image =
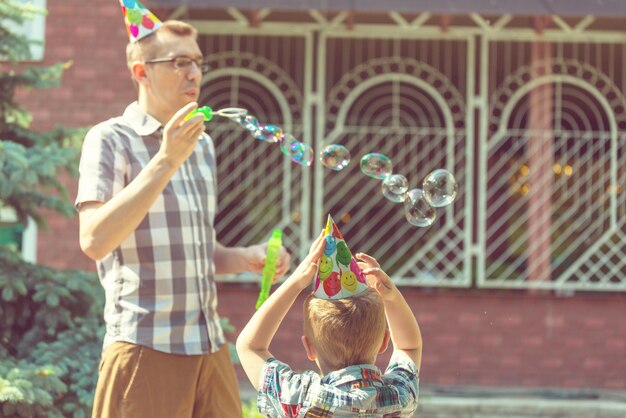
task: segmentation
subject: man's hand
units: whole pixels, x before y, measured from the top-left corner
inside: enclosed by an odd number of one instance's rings
[[[186,121],[184,119],[190,112],[197,108],[197,102],[192,102],[180,109],[167,123],[164,127],[163,138],[162,144],[159,152],[163,155],[164,159],[174,167],[179,167],[192,153],[201,135],[204,131],[204,118],[202,114],[198,113]]]
[[[257,273],[262,273],[265,263],[268,243],[263,244],[253,245],[246,248],[245,259],[247,263],[246,271]],[[291,256],[285,247],[281,246],[276,267],[276,271],[272,281],[273,284],[289,270]]]

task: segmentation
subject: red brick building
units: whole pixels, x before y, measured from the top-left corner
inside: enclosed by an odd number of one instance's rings
[[[624,126],[620,95],[626,93],[624,17],[594,16],[594,11],[582,10],[543,18],[540,10],[445,10],[446,3],[428,13],[409,10],[286,10],[221,8],[176,7],[154,0],[144,2],[163,20],[169,16],[192,21],[199,29],[201,48],[211,58],[215,77],[207,81],[202,98],[213,106],[237,104],[288,127],[319,146],[323,137],[346,138],[361,131],[350,129],[387,112],[384,97],[361,107],[380,106],[374,115],[356,111],[359,97],[341,119],[341,103],[349,101],[351,92],[389,71],[399,75],[386,88],[399,90],[399,104],[411,101],[400,96],[413,81],[404,75],[418,74],[438,91],[453,112],[431,111],[436,105],[416,93],[412,98],[426,106],[389,106],[389,119],[377,124],[393,126],[398,113],[398,135],[407,135],[402,115],[415,109],[415,121],[443,120],[441,142],[450,148],[440,160],[433,144],[440,134],[426,132],[424,142],[404,141],[406,147],[419,147],[421,160],[434,160],[434,167],[409,161],[410,150],[398,165],[416,180],[433,168],[451,166],[459,174],[460,198],[431,231],[409,229],[400,212],[385,212],[389,206],[375,206],[359,219],[359,206],[308,192],[308,185],[322,180],[328,193],[339,183],[329,174],[290,168],[268,148],[233,145],[218,127],[213,134],[225,165],[229,155],[242,154],[265,161],[250,167],[242,161],[236,182],[220,189],[223,226],[217,238],[228,244],[260,242],[275,224],[285,228],[290,248],[297,256],[328,211],[340,214],[342,233],[355,251],[377,248],[358,232],[368,225],[408,232],[412,235],[393,235],[394,243],[377,256],[390,262],[419,321],[424,336],[423,385],[626,390],[626,285],[622,234],[625,209],[623,193],[607,197],[607,207],[578,207],[576,202],[563,203],[562,196],[578,194],[593,203],[605,184],[594,185],[603,168],[614,177],[606,184],[623,188]],[[59,89],[21,93],[21,100],[34,115],[34,128],[44,130],[59,124],[68,127],[84,127],[121,113],[135,95],[125,63],[124,49],[127,39],[117,0],[49,0],[45,31],[45,54],[42,64],[72,61]],[[542,162],[550,173],[551,219],[533,219],[533,201],[521,201],[524,187],[543,180],[523,179],[524,167],[535,167],[535,157],[514,152],[520,123],[530,131],[542,125],[541,115],[519,111],[519,125],[511,116],[506,140],[496,139],[501,119],[526,105],[498,104],[500,94],[514,99],[516,70],[542,62],[557,82],[528,93],[528,103],[555,98],[571,97],[576,106],[548,106],[540,111],[556,120],[557,109],[582,109],[580,114],[594,114],[584,106],[594,100],[612,109],[612,118],[595,117],[584,132],[608,131],[615,155],[605,158],[571,143],[586,135],[561,137],[554,133],[551,160]],[[38,262],[61,268],[94,269],[94,264],[79,251],[77,218],[69,220],[50,214],[50,232],[38,234]],[[242,280],[219,285],[221,311],[239,330],[253,312],[258,287]],[[271,350],[297,368],[309,367],[300,345],[301,313],[295,308],[278,334]],[[607,231],[568,229],[563,218],[587,210],[589,221],[607,212],[607,224],[615,222],[613,241],[579,242],[580,235],[603,236]],[[570,76],[593,82],[599,93],[555,95]],[[384,147],[384,141],[368,131],[351,149]],[[259,190],[264,195],[275,185],[287,185],[280,194],[235,200],[247,190]],[[434,241],[433,250],[407,262],[393,258],[395,253],[418,254],[420,248]],[[606,251],[575,268],[583,277],[564,269],[587,257],[586,247]],[[570,178],[552,177],[551,167],[566,167],[563,157],[575,172]],[[239,70],[239,91],[230,90],[233,75],[223,74],[232,66]],[[520,215],[520,225],[499,229],[503,218]],[[258,231],[235,231],[234,224],[252,220]],[[258,80],[271,80],[285,100],[265,100],[275,88]],[[355,183],[352,187],[371,196],[376,185]],[[517,232],[534,231],[521,247],[516,247]],[[498,187],[511,191],[506,205],[500,206]],[[518,164],[507,170],[497,168],[503,156]],[[273,214],[271,200],[284,202],[280,213]],[[304,185],[286,197],[284,190],[295,183]],[[242,206],[243,215],[232,218],[233,205]],[[600,84],[601,74],[607,76],[613,89]],[[617,3],[605,2],[617,13],[625,10]],[[592,174],[577,181],[577,168]],[[580,115],[567,119],[564,111],[561,120],[575,124]],[[372,74],[358,81],[359,68]],[[512,181],[494,185],[506,173]],[[423,271],[440,272],[428,281]],[[449,226],[444,239],[433,235]],[[509,233],[507,244],[498,241],[500,235]],[[250,87],[256,79],[266,90]],[[578,68],[556,64],[575,61]],[[414,83],[419,90],[429,92],[428,86]],[[451,128],[453,143],[444,142]],[[586,65],[600,70],[585,74]],[[541,252],[552,252],[552,256],[542,260]],[[398,218],[401,222],[388,224],[384,220]],[[577,210],[563,214],[569,204]],[[67,180],[73,193],[77,183]],[[570,276],[559,282],[561,272]],[[270,184],[257,183],[272,177]]]

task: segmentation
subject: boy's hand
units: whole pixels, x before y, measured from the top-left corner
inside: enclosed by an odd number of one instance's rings
[[[375,289],[379,294],[383,300],[390,300],[395,296],[397,289],[395,285],[388,275],[383,271],[375,258],[363,253],[357,253],[356,257],[358,261],[358,265],[366,276],[366,280],[369,286]]]
[[[303,289],[310,285],[317,271],[320,258],[323,253],[325,245],[324,232],[323,230],[313,243],[307,256],[302,261],[291,276],[286,280],[295,282],[301,289]]]

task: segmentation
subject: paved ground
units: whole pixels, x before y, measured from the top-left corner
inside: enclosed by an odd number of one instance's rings
[[[613,400],[602,400],[546,399],[530,397],[526,398],[482,398],[464,397],[460,398],[436,396],[423,396],[420,401],[420,406],[416,417],[426,418],[554,418],[626,418],[626,402]]]
[[[626,392],[588,391],[569,391],[549,389],[494,389],[459,387],[427,387],[421,387],[420,405],[415,418],[626,418]],[[249,385],[242,383],[241,392],[244,400],[253,401],[255,394],[253,388]]]

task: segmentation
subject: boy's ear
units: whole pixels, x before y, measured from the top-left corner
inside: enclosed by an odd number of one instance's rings
[[[303,345],[309,360],[314,361],[317,359],[317,354],[315,348],[306,336],[302,336],[301,339]]]
[[[381,354],[385,352],[387,350],[390,339],[390,333],[388,329],[385,329],[385,333],[380,347],[378,353]]]
[[[131,67],[131,72],[134,79],[140,84],[145,84],[147,81],[146,67],[144,63],[138,62],[134,62]]]

